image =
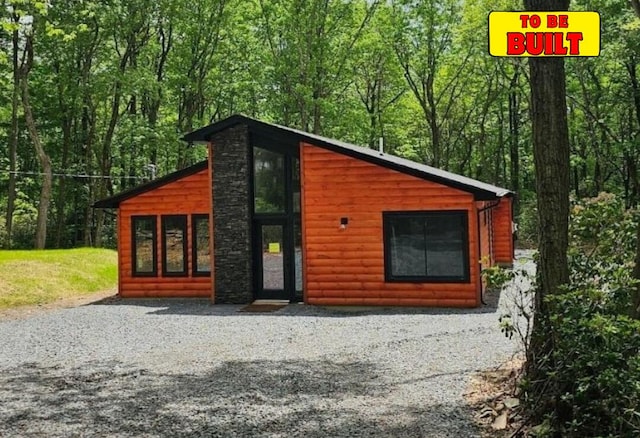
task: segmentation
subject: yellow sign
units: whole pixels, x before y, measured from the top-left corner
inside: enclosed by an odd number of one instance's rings
[[[268,252],[277,254],[280,253],[280,244],[278,243],[269,243],[268,248]]]
[[[524,11],[522,12],[491,12],[489,16],[489,51],[492,56],[529,57],[600,56],[600,15],[596,12],[540,12]]]

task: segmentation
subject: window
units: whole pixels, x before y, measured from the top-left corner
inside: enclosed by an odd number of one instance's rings
[[[254,181],[254,209],[255,213],[285,213],[285,155],[276,152],[257,147],[253,147]]]
[[[132,250],[133,254],[132,263],[132,268],[133,276],[157,276],[156,244],[157,240],[156,221],[156,216],[132,216]]]
[[[211,272],[211,264],[209,234],[209,219],[208,215],[192,215],[192,271],[194,276],[210,276]]]
[[[467,211],[434,211],[432,212],[383,212],[385,271],[385,281],[408,282],[469,282]]]
[[[162,216],[162,272],[164,276],[187,276],[187,220],[185,215],[176,215],[174,216]]]

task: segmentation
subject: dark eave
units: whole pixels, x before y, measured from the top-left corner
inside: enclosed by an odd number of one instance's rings
[[[141,194],[152,190],[185,177],[207,169],[208,165],[208,161],[205,160],[186,168],[166,175],[162,177],[132,188],[117,194],[111,197],[100,200],[96,202],[91,206],[94,208],[117,208],[121,202]]]
[[[185,135],[182,140],[192,143],[208,143],[215,134],[239,124],[246,124],[251,131],[288,141],[304,142],[342,154],[403,173],[458,189],[473,194],[476,200],[493,200],[503,197],[512,197],[514,193],[506,189],[453,173],[385,153],[381,154],[375,150],[324,137],[299,130],[250,118],[242,115],[234,115],[228,118],[199,129]]]

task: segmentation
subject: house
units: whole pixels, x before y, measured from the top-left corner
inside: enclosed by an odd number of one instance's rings
[[[238,115],[186,134],[183,140],[208,146],[208,160],[96,203],[95,208],[117,208],[119,269],[119,294],[124,297],[211,297],[215,303],[248,303],[256,299],[283,299],[317,305],[372,305],[473,307],[481,305],[481,264],[512,264],[514,252],[512,236],[512,191],[374,150]]]

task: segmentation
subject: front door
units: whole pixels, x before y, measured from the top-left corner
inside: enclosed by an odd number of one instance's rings
[[[265,145],[261,142],[260,146],[252,147],[253,163],[253,241],[254,293],[255,299],[277,299],[297,301],[302,299],[302,250],[300,226],[300,173],[298,156],[289,149]]]
[[[286,220],[270,219],[257,219],[254,224],[255,235],[254,240],[254,245],[256,284],[256,299],[291,299],[291,273],[289,268],[292,255],[291,244],[288,237]]]

